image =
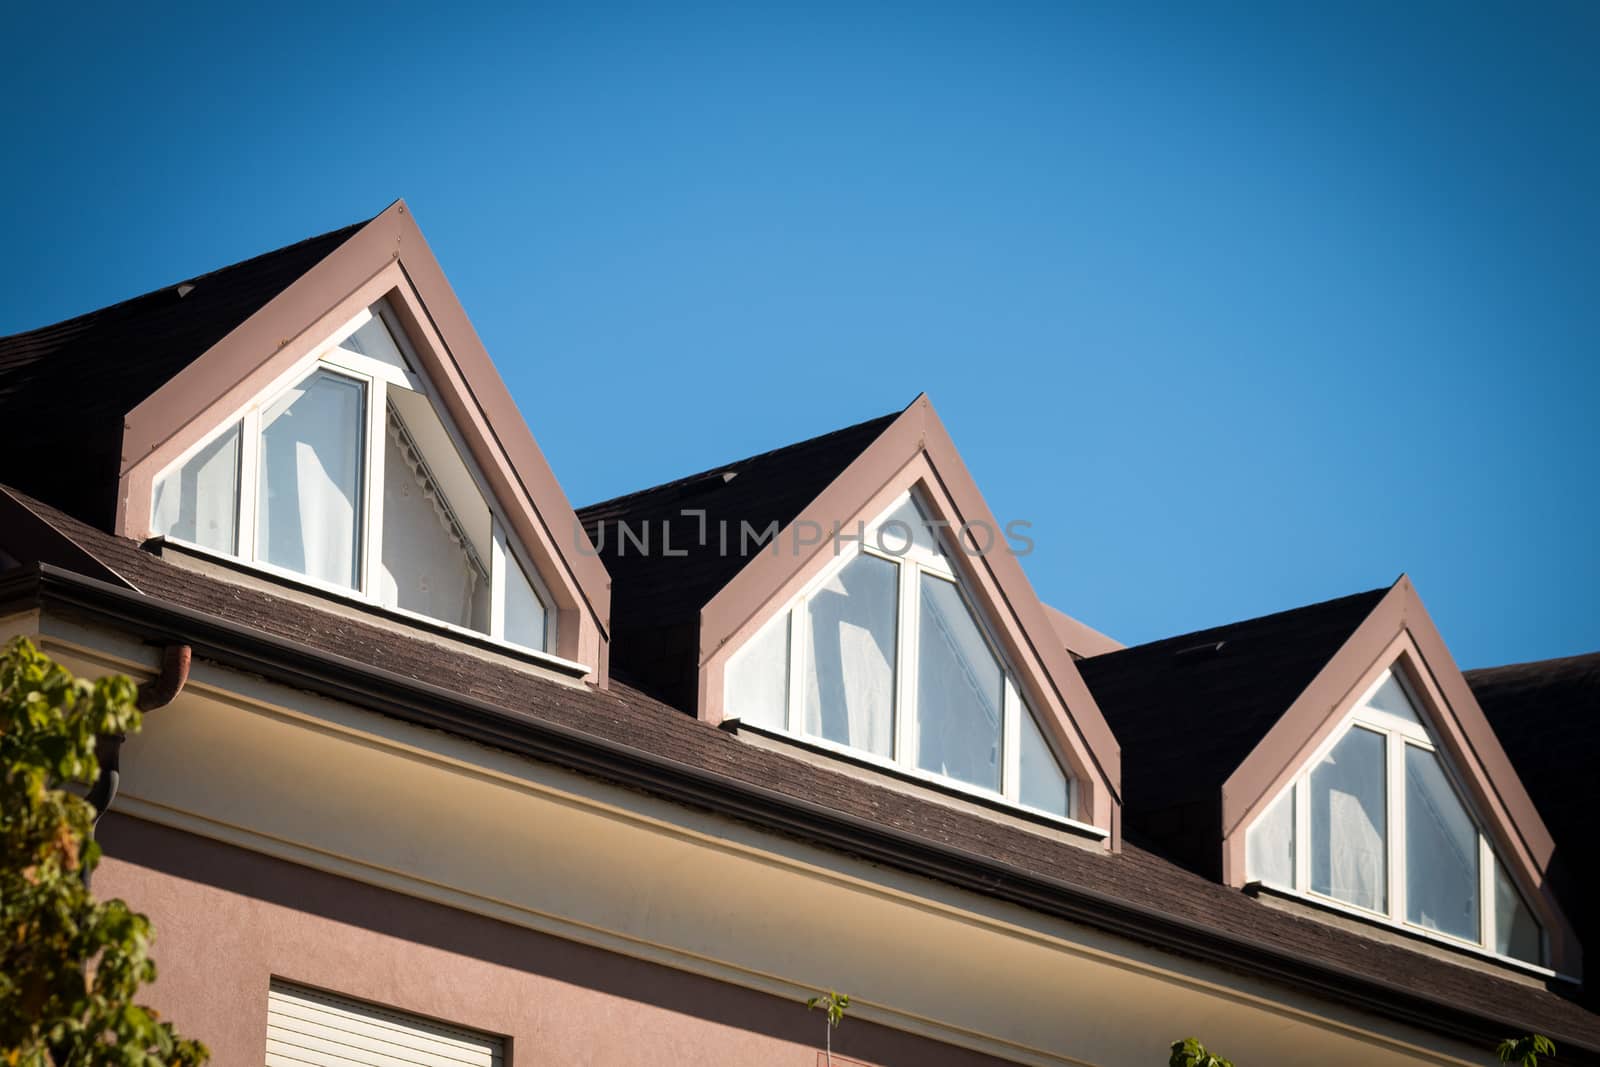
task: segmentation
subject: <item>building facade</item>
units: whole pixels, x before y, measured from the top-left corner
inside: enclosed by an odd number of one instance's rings
[[[149,1000],[225,1064],[1028,1064],[1157,1065],[1174,1039],[1197,1035],[1244,1067],[1292,1064],[1486,1064],[1498,1038],[1539,1031],[1561,1046],[1561,1062],[1600,1062],[1600,1020],[1585,982],[1593,738],[1600,725],[1600,656],[1463,673],[1409,582],[1128,649],[1039,600],[1017,559],[1027,532],[997,521],[926,396],[880,418],[583,509],[572,508],[403,202],[373,219],[0,344],[0,627],[31,638],[80,675],[124,672],[144,682],[146,728],[120,748],[95,887],[153,918],[160,975]],[[804,1001],[829,989],[851,994],[846,1020],[833,1034]]]

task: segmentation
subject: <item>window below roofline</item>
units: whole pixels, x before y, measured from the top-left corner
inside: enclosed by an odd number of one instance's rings
[[[154,535],[190,551],[327,595],[523,655],[532,654],[564,670],[569,661],[555,655],[559,614],[547,583],[509,531],[511,526],[422,368],[412,342],[385,299],[361,311],[165,467],[151,482],[151,525]],[[268,481],[286,470],[283,456],[269,456],[268,428],[321,385],[344,391],[359,409],[332,456],[350,466],[342,485],[321,442],[290,439],[299,480],[307,479],[307,454],[324,498],[343,505],[341,513],[306,516],[307,489],[298,490],[301,568],[271,559],[275,518],[269,512]],[[404,556],[406,535],[424,528],[436,543],[452,542],[460,558],[456,585],[473,603],[456,605],[459,621],[401,604],[407,599],[428,601],[430,574],[417,580],[418,590],[395,588],[415,564],[438,564],[441,560]],[[385,498],[397,487],[405,490],[413,516],[431,511],[433,522],[390,531],[384,519]],[[327,411],[313,410],[302,434],[316,434],[327,421]],[[331,545],[339,580],[324,575]],[[211,519],[209,544],[200,538],[200,517]],[[470,507],[476,521],[462,523],[456,509]],[[537,643],[514,639],[513,634],[537,633]]]
[[[1395,661],[1361,693],[1311,755],[1245,829],[1246,885],[1547,976],[1552,947],[1546,924],[1533,913],[1522,888],[1499,857],[1482,817],[1425,722],[1424,704],[1401,662]],[[1430,916],[1426,909],[1456,896],[1468,903],[1476,937],[1446,928],[1448,911]],[[1471,836],[1454,849],[1457,867],[1471,866],[1470,875],[1456,882],[1448,865],[1440,868],[1440,843],[1450,832],[1450,800],[1454,802],[1457,837]],[[1538,944],[1522,944],[1524,955],[1509,954],[1533,932]],[[1328,812],[1314,823],[1314,808]]]

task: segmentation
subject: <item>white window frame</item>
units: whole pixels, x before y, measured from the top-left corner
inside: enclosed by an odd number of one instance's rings
[[[348,600],[353,600],[479,640],[486,639],[513,649],[551,657],[557,645],[557,609],[547,584],[518,541],[434,386],[419,372],[408,372],[383,361],[339,348],[346,339],[379,316],[411,368],[422,366],[415,349],[386,299],[360,311],[312,351],[283,372],[264,390],[164,467],[152,482],[152,499],[160,482],[237,425],[241,437],[235,478],[236,526],[235,551],[225,552],[166,534],[166,539],[196,553],[227,558],[259,571]],[[390,387],[420,393],[433,407],[491,514],[491,547],[486,559],[491,586],[490,629],[488,633],[382,602],[374,594],[382,558],[382,494]],[[361,499],[357,524],[359,542],[358,585],[354,588],[325,581],[257,558],[256,498],[259,486],[262,412],[293,388],[323,370],[363,384],[365,401]],[[531,648],[504,638],[505,574],[502,563],[520,566],[545,607],[545,648]]]
[[[1293,887],[1260,882],[1248,871],[1251,882],[1280,893],[1302,897],[1323,907],[1383,923],[1423,937],[1470,950],[1517,967],[1554,975],[1545,965],[1501,954],[1494,949],[1497,917],[1494,880],[1495,850],[1483,828],[1484,821],[1448,758],[1443,755],[1426,726],[1369,706],[1370,701],[1391,677],[1397,681],[1420,721],[1427,717],[1426,707],[1398,661],[1380,674],[1286,786],[1273,797],[1247,831],[1247,835],[1290,794],[1293,814]],[[1385,738],[1385,879],[1387,910],[1378,912],[1311,889],[1311,816],[1309,794],[1311,774],[1352,729],[1367,729]],[[1405,808],[1406,802],[1405,761],[1407,745],[1434,754],[1473,823],[1478,841],[1479,940],[1472,941],[1410,921],[1406,916]],[[1540,957],[1544,962],[1550,958],[1550,934],[1543,919],[1538,919],[1541,933]],[[1526,901],[1526,892],[1513,876],[1513,882]]]
[[[741,721],[741,727],[771,733],[917,779],[1007,805],[1096,836],[1106,836],[1106,831],[1076,819],[1080,806],[1080,784],[1047,727],[1039,722],[1039,731],[1067,782],[1068,815],[1028,805],[1020,799],[1021,771],[1020,764],[1021,714],[1033,714],[1016,685],[1017,675],[985,615],[974,600],[948,555],[911,543],[898,553],[880,548],[877,530],[916,495],[908,491],[893,502],[878,519],[865,527],[864,537],[844,543],[835,559],[784,605],[767,625],[786,625],[788,682],[782,728]],[[848,564],[864,553],[897,564],[898,594],[896,632],[893,752],[888,758],[808,732],[805,727],[806,628],[810,599]],[[1002,670],[1004,681],[1001,741],[1001,789],[995,790],[921,768],[917,761],[916,689],[918,678],[921,577],[925,574],[954,583]],[[929,534],[942,543],[949,541],[943,532],[928,526]],[[726,686],[733,675],[731,669],[724,676]],[[914,503],[920,515],[928,510]]]

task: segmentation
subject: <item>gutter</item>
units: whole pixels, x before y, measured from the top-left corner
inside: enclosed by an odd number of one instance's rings
[[[0,577],[0,606],[62,607],[171,645],[189,645],[192,655],[399,719],[695,807],[737,818],[765,829],[1175,953],[1270,981],[1291,989],[1488,1048],[1508,1034],[1527,1032],[1528,1022],[1429,998],[1407,988],[1284,951],[1264,941],[1226,934],[1187,920],[785,794],[526,715],[326,651],[42,563]],[[1600,1047],[1543,1027],[1562,1049],[1562,1062],[1600,1062]]]

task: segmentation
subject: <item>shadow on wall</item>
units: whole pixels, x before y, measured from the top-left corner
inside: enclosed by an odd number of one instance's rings
[[[106,816],[97,835],[107,856],[121,862],[340,923],[717,1024],[820,1049],[823,1037],[817,1014],[807,1010],[803,998],[788,1000],[599,949],[351,880],[112,812]],[[937,1067],[973,1067],[1001,1062],[994,1058],[850,1017],[834,1034],[834,1062]],[[182,961],[162,959],[159,924],[154,956],[164,968],[178,968]]]

